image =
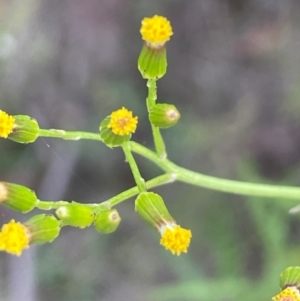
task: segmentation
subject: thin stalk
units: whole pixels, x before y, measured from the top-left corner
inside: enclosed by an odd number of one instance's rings
[[[38,200],[37,205],[36,203],[36,208],[43,210],[50,210],[57,209],[62,206],[70,204],[68,201],[50,201]]]
[[[94,208],[96,213],[96,208],[101,207],[105,202],[106,208],[110,208],[136,195],[140,192],[137,186],[135,186],[99,204],[86,204],[84,205]],[[145,186],[149,189],[170,183],[176,181],[176,175],[169,173],[167,173],[160,176],[154,178],[146,182]],[[62,206],[70,204],[70,202],[66,201],[50,201],[38,200],[36,207],[42,210],[50,210],[57,209]]]
[[[59,138],[67,140],[73,140],[75,141],[84,139],[102,141],[100,134],[87,132],[79,131],[68,131],[57,129],[40,129],[39,132],[39,137],[55,138]]]
[[[165,144],[161,134],[159,128],[155,126],[151,123],[151,127],[154,141],[154,146],[155,144],[156,151],[160,158],[165,159],[167,156]],[[147,104],[148,114],[156,103],[157,95],[157,89],[156,80],[150,79],[149,79],[147,83],[148,91]]]
[[[146,191],[145,182],[140,173],[139,169],[133,156],[131,152],[130,146],[131,145],[127,142],[122,145],[122,148],[124,152],[127,163],[128,162],[132,172],[134,178],[138,188],[140,192],[144,192]]]
[[[150,180],[145,183],[147,188],[148,189],[149,189],[163,185],[176,181],[176,175],[175,175],[171,173],[167,173]],[[107,200],[106,202],[108,202],[111,206],[112,207],[122,202],[127,199],[136,195],[140,192],[139,191],[138,187],[134,187],[121,193]]]

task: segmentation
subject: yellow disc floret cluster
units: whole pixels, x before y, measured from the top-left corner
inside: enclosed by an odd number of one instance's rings
[[[168,226],[165,230],[160,241],[160,244],[164,246],[166,249],[179,256],[182,252],[186,253],[188,248],[189,247],[192,235],[191,231],[180,227],[181,226],[177,225],[176,226],[169,228]]]
[[[300,294],[297,288],[295,287],[288,287],[283,290],[277,295],[272,298],[273,301],[300,301]]]
[[[171,25],[168,19],[162,16],[154,15],[153,17],[149,18],[144,18],[142,21],[142,25],[140,31],[143,40],[145,40],[151,47],[151,45],[156,46],[160,46],[164,45],[164,43],[170,40],[171,35],[173,35],[173,33]]]
[[[5,138],[7,138],[9,134],[13,131],[14,123],[15,123],[15,119],[14,117],[9,115],[5,112],[1,110],[0,111],[0,137]]]
[[[132,112],[123,107],[121,107],[123,108],[113,112],[112,112],[110,121],[108,125],[108,126],[115,135],[124,136],[124,135],[128,135],[135,132],[137,125],[138,121],[138,117],[133,117]]]
[[[29,241],[27,231],[25,226],[18,222],[17,223],[13,220],[11,220],[8,224],[4,224],[1,230],[0,235],[0,251],[5,251],[12,254],[19,256],[21,255],[23,249],[28,248],[29,246]]]

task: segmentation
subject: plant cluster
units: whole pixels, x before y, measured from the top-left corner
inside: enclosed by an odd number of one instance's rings
[[[166,44],[173,34],[172,26],[167,18],[156,15],[150,18],[143,18],[140,31],[144,44],[138,59],[138,68],[142,76],[147,82],[148,93],[146,104],[155,147],[155,152],[130,139],[136,130],[138,123],[138,117],[133,115],[131,111],[124,107],[113,112],[100,123],[99,133],[76,131],[67,131],[59,129],[41,129],[37,121],[32,117],[25,115],[16,115],[12,116],[0,110],[0,137],[9,139],[19,143],[33,143],[38,137],[57,138],[76,141],[83,139],[99,141],[111,148],[121,147],[131,170],[136,186],[98,204],[82,204],[78,202],[40,200],[32,190],[22,185],[10,183],[4,181],[0,182],[0,204],[22,213],[27,213],[36,208],[44,211],[55,210],[53,214],[39,214],[22,223],[13,220],[3,225],[0,234],[0,250],[15,255],[20,256],[23,250],[34,244],[41,244],[53,241],[60,233],[61,228],[65,226],[84,228],[93,225],[98,232],[106,234],[114,232],[121,222],[121,218],[114,206],[136,195],[135,204],[135,210],[140,216],[144,220],[160,234],[160,244],[168,250],[177,255],[187,252],[192,236],[191,230],[183,228],[178,224],[169,212],[162,197],[150,190],[158,186],[179,181],[193,185],[225,192],[244,195],[274,198],[300,199],[300,188],[294,187],[269,185],[235,181],[209,176],[180,167],[168,159],[166,147],[160,130],[176,125],[181,115],[173,104],[165,103],[157,103],[157,81],[167,73],[167,59]],[[290,267],[283,272],[281,278],[281,292],[272,299],[275,301],[300,301],[299,289],[300,285],[300,267]],[[161,176],[145,181],[140,172],[132,152],[139,154],[160,167],[163,172]]]

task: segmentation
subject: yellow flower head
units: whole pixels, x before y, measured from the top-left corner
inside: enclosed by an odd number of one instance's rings
[[[5,138],[7,138],[9,134],[13,131],[14,123],[15,123],[15,119],[14,117],[9,115],[5,112],[1,110],[0,111],[0,137]]]
[[[3,251],[19,256],[21,255],[23,249],[28,248],[29,246],[29,241],[27,231],[25,226],[18,222],[17,223],[13,220],[11,220],[8,224],[4,224],[2,227],[0,234],[0,250]]]
[[[173,33],[171,25],[168,19],[164,17],[156,15],[152,16],[154,17],[148,18],[144,18],[142,21],[142,25],[140,31],[143,40],[145,40],[148,45],[154,47],[154,48],[158,48],[162,46],[168,41],[170,40],[171,35],[173,35]]]
[[[287,287],[278,294],[271,299],[274,301],[300,301],[300,295],[299,290],[295,287]]]
[[[132,116],[132,112],[123,107],[121,107],[123,108],[113,112],[112,112],[110,121],[108,125],[108,126],[115,135],[124,136],[124,135],[128,135],[135,132],[137,125],[138,121],[138,117],[134,117]]]
[[[172,252],[172,254],[176,254],[178,257],[182,252],[186,253],[189,246],[192,235],[191,231],[180,227],[179,225],[175,224],[173,225],[169,225],[162,227],[161,231],[160,231],[162,236],[160,242],[161,245]]]

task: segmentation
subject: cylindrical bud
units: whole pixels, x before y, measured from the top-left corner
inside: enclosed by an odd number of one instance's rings
[[[39,135],[39,126],[36,120],[33,118],[29,116],[25,115],[17,115],[13,116],[15,118],[15,122],[12,133],[8,136],[9,139],[19,143],[23,143],[25,144],[34,142],[38,137]]]
[[[160,128],[168,128],[173,126],[177,123],[180,118],[180,114],[176,107],[175,106],[171,104],[167,104],[163,103],[164,104],[156,104],[151,110],[149,114],[149,118],[152,124]]]
[[[280,287],[282,290],[286,288],[287,287],[298,287],[296,288],[300,289],[300,267],[298,266],[292,266],[287,268],[281,273],[280,278]]]
[[[141,217],[143,219],[149,224],[153,227],[159,231],[162,226],[166,224],[175,223],[175,221],[168,211],[163,200],[161,196],[155,193],[151,192],[141,192],[135,201],[135,209]]]
[[[26,213],[34,209],[38,200],[36,196],[35,192],[24,186],[16,184],[5,182],[0,182],[0,204],[2,204],[10,208],[11,209],[24,213]]]
[[[74,202],[60,207],[55,212],[58,218],[62,221],[62,225],[65,226],[71,226],[75,227],[84,228],[90,226],[94,219],[94,214],[91,208],[85,205],[77,203]]]
[[[141,74],[144,79],[158,79],[164,76],[167,70],[167,61],[166,50],[165,45],[161,45],[160,47],[156,48],[152,48],[148,45],[145,43],[138,59],[138,68]]]
[[[120,146],[131,139],[131,134],[121,136],[113,133],[111,128],[109,128],[109,124],[111,119],[111,116],[107,116],[101,123],[99,128],[101,137],[103,142],[109,147],[115,147]]]
[[[41,244],[52,241],[59,235],[61,227],[60,222],[53,215],[49,215],[41,214],[36,216],[35,216],[30,219],[25,223],[24,224],[25,226],[28,231],[28,235],[30,243],[31,244]]]
[[[115,231],[118,227],[121,221],[121,217],[119,215],[118,211],[115,209],[110,209],[112,210],[107,210],[99,212],[96,216],[94,222],[95,229],[99,232],[105,234],[109,234]]]

